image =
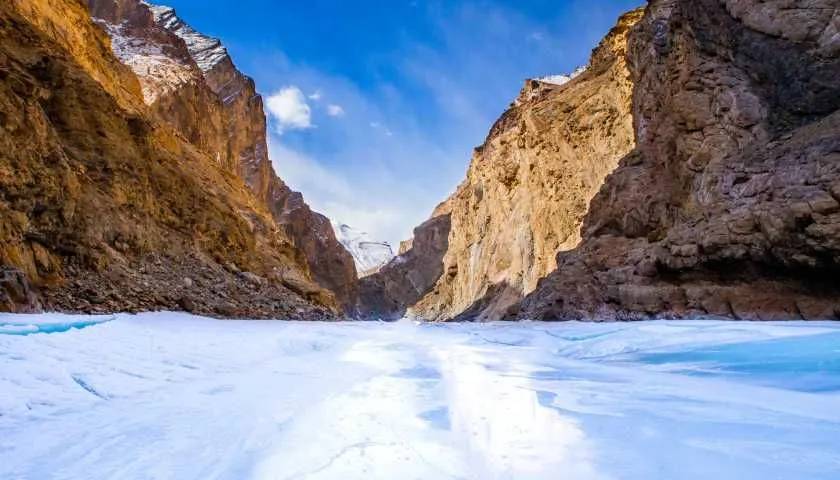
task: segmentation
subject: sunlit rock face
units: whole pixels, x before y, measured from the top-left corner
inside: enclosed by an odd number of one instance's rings
[[[112,41],[92,20],[88,9],[78,0],[14,0],[0,3],[0,310],[29,311],[40,309],[92,312],[159,310],[185,310],[220,316],[316,319],[334,318],[335,298],[311,281],[306,262],[288,234],[278,228],[268,209],[238,177],[219,165],[216,159],[156,115],[146,103],[148,88],[111,50],[149,47]],[[199,74],[183,46],[162,42],[156,52],[167,53],[167,63],[154,58],[145,64],[149,71],[168,71],[176,64],[176,81],[193,81]],[[138,30],[158,31],[153,17],[142,4],[117,5],[101,14],[132,19]]]
[[[451,223],[442,260],[430,256],[420,263],[425,266],[439,263],[440,276],[430,284],[419,284],[423,289],[417,302],[410,305],[409,314],[431,320],[441,320],[457,318],[492,319],[509,315],[523,297],[536,287],[538,280],[554,270],[556,252],[573,248],[579,241],[579,228],[590,201],[601,186],[605,177],[633,147],[632,117],[630,113],[632,84],[625,60],[628,30],[641,18],[642,11],[635,11],[624,16],[593,53],[590,65],[571,74],[528,81],[517,99],[492,128],[484,144],[476,149],[465,180],[443,206]]]
[[[270,212],[303,253],[313,279],[323,287],[331,291],[348,311],[354,306],[356,294],[356,273],[352,257],[338,242],[328,220],[310,209],[298,192],[293,192],[276,174],[268,156],[265,115],[261,96],[256,93],[254,82],[238,70],[220,41],[196,31],[177,16],[173,9],[137,0],[88,0],[91,13],[110,35],[114,52],[120,60],[131,68],[141,81],[145,103],[162,119],[176,128],[181,135],[215,161],[218,166],[240,177]]]
[[[444,204],[451,226],[435,284],[415,283],[421,297],[406,309],[409,314],[428,319],[639,319],[657,317],[718,316],[743,319],[836,318],[840,312],[840,287],[834,279],[840,270],[840,83],[840,6],[829,0],[790,2],[660,0],[624,16],[595,51],[587,69],[528,82],[517,100],[494,126],[485,144],[477,149],[465,181]],[[434,252],[422,265],[437,264],[439,252]],[[390,278],[409,276],[403,264]],[[400,253],[413,251],[408,242]]]
[[[840,7],[835,1],[663,0],[650,2],[645,16],[630,36],[629,61],[634,79],[633,111],[637,148],[625,157],[592,202],[583,227],[583,242],[576,250],[558,255],[558,267],[525,302],[519,318],[646,318],[650,316],[686,317],[708,315],[748,319],[835,318],[840,312],[840,186],[840,39],[838,32]]]

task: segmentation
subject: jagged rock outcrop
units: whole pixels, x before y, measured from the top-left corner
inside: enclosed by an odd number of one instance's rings
[[[580,224],[591,200],[620,159],[633,148],[633,131],[630,111],[632,85],[625,60],[628,31],[641,16],[642,11],[634,11],[622,17],[617,25],[594,51],[589,66],[570,75],[528,81],[516,101],[493,126],[484,144],[476,149],[465,180],[444,204],[451,225],[440,271],[445,273],[424,288],[416,302],[408,305],[412,315],[432,320],[459,318],[484,319],[501,317],[516,307],[521,299],[535,288],[539,280],[555,269],[555,256],[558,251],[571,249],[578,243]],[[395,281],[404,276],[405,264],[398,269],[386,268],[376,276]],[[417,238],[409,251],[417,257]],[[430,258],[428,263],[435,264],[438,259]]]
[[[39,300],[33,291],[25,274],[21,271],[15,268],[5,267],[0,267],[0,311],[4,312],[21,313],[28,313],[40,311],[41,306]]]
[[[331,291],[337,298],[345,313],[355,317],[355,304],[358,294],[357,274],[352,256],[337,240],[329,219],[322,214],[312,211],[304,201],[300,193],[291,191],[283,185],[287,190],[273,189],[273,198],[269,205],[274,217],[289,235],[293,238],[296,245],[303,253],[313,277],[318,284]],[[277,184],[281,184],[278,178]]]
[[[574,318],[639,319],[657,317],[717,316],[744,319],[828,319],[840,317],[840,143],[840,5],[833,0],[653,0],[631,36],[629,55],[634,84],[633,112],[637,147],[610,177],[592,203],[583,226],[583,241],[577,249],[558,255],[558,267],[524,302],[519,318],[569,319]]]
[[[108,37],[92,21],[84,4],[76,0],[12,0],[0,3],[0,267],[0,309],[17,311],[41,308],[93,312],[175,309],[227,316],[315,319],[334,317],[335,297],[311,281],[307,261],[287,233],[278,227],[263,200],[256,197],[240,177],[219,166],[216,160],[161,120],[145,104],[137,77],[112,54]]]
[[[91,14],[111,36],[114,53],[135,72],[141,83],[145,102],[162,119],[171,125],[190,142],[211,157],[221,167],[241,177],[259,200],[264,203],[298,248],[303,252],[314,280],[335,294],[339,301],[348,311],[352,310],[356,296],[356,273],[352,257],[337,240],[328,220],[308,207],[300,194],[291,190],[275,173],[269,158],[266,139],[266,123],[261,96],[256,93],[254,82],[238,70],[220,41],[197,32],[178,17],[173,9],[136,0],[88,0]]]

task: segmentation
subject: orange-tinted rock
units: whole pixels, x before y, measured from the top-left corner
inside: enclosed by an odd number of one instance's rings
[[[269,158],[266,137],[266,120],[261,96],[256,93],[254,82],[237,69],[221,42],[194,30],[180,19],[170,7],[148,6],[137,0],[88,0],[91,13],[111,35],[114,51],[137,75],[142,85],[145,101],[159,117],[170,124],[191,143],[204,152],[221,167],[239,176],[266,207],[304,255],[313,279],[333,293],[348,312],[352,311],[356,295],[356,272],[352,257],[338,242],[328,221],[306,205],[299,193],[293,191],[276,175]]]
[[[302,281],[311,283],[305,259],[284,230],[278,228],[264,202],[257,198],[244,182],[165,123],[146,106],[136,77],[113,56],[106,35],[92,22],[83,3],[74,0],[0,2],[0,263],[3,267],[0,308],[7,310],[38,308],[92,312],[186,309],[199,313],[227,316],[289,318],[332,318],[336,299],[322,288],[291,290],[283,281],[295,273]]]

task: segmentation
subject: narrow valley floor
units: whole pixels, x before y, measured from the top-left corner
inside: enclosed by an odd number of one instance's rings
[[[625,324],[520,324],[310,323],[214,320],[172,313],[104,317],[0,315],[0,478],[19,479],[600,479],[837,479],[840,469],[840,323],[649,322]]]

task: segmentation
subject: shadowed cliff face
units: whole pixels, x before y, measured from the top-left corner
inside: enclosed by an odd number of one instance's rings
[[[446,205],[441,205],[436,210],[432,217],[414,230],[412,245],[375,273],[359,279],[359,301],[358,312],[361,318],[371,319],[394,320],[402,318],[410,307],[431,290],[444,273],[443,258],[448,246],[448,241],[451,229],[451,215],[446,209]]]
[[[840,203],[840,34],[840,8],[835,1],[764,2],[731,0],[651,1],[645,16],[631,36],[629,57],[635,85],[633,107],[637,146],[610,177],[592,203],[583,226],[583,242],[576,250],[558,255],[558,267],[523,304],[522,318],[647,318],[651,316],[682,317],[708,315],[753,319],[836,318],[840,310]]]
[[[337,240],[328,220],[308,207],[300,194],[291,190],[275,173],[268,156],[266,137],[266,123],[261,96],[257,94],[252,80],[238,71],[221,43],[194,30],[180,19],[171,8],[160,6],[149,6],[137,0],[88,0],[91,13],[110,35],[115,54],[137,74],[142,86],[145,101],[158,117],[171,125],[192,144],[205,153],[221,167],[240,177],[255,195],[268,209],[304,255],[313,280],[334,293],[346,311],[352,313],[356,295],[356,272],[352,257]]]
[[[93,24],[83,4],[74,0],[25,0],[0,3],[0,266],[0,310],[24,311],[40,308],[93,312],[180,309],[215,315],[290,318],[330,318],[334,298],[311,282],[305,259],[286,233],[277,227],[266,207],[238,177],[218,165],[211,156],[159,121],[145,106],[136,77],[112,55],[105,34]]]
[[[535,289],[538,280],[554,269],[556,252],[573,248],[579,240],[579,228],[590,200],[599,189],[606,175],[616,167],[620,158],[633,148],[632,122],[630,112],[631,83],[625,61],[628,30],[641,16],[641,10],[625,15],[594,52],[587,70],[568,83],[560,85],[534,80],[528,81],[516,101],[493,126],[484,144],[476,149],[465,180],[441,208],[447,211],[451,225],[442,258],[436,249],[430,259],[416,262],[421,265],[442,263],[443,274],[426,284],[415,301],[408,304],[411,315],[432,320],[460,318],[489,319],[511,315],[524,295]],[[406,276],[404,264],[398,269],[384,269],[375,277],[396,279]],[[411,252],[418,257],[416,237]]]

